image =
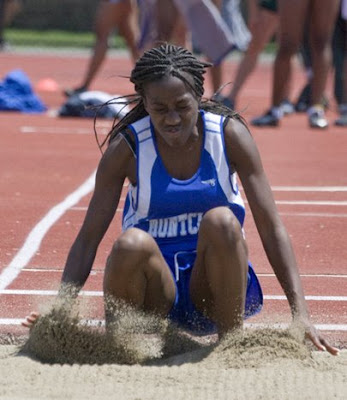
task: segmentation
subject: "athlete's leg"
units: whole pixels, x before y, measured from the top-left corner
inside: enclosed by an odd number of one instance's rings
[[[106,322],[112,322],[112,315],[107,306],[109,300],[122,300],[134,307],[142,310],[154,312],[162,316],[167,315],[175,300],[176,290],[175,284],[169,268],[161,253],[159,248],[153,238],[147,233],[136,228],[132,228],[124,232],[115,243],[107,262],[104,277],[104,290],[106,310]]]
[[[216,323],[220,336],[234,329],[241,328],[243,324],[243,320],[247,282],[248,263],[247,248],[239,222],[230,209],[223,207],[218,207],[207,212],[204,216],[200,226],[196,260],[192,272],[190,288],[192,300],[197,308],[203,312]]]

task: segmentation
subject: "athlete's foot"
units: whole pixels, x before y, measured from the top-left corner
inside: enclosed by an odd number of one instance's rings
[[[75,89],[66,89],[65,88],[64,93],[66,97],[70,97],[84,92],[88,90],[87,87],[83,86]]]
[[[325,116],[324,109],[321,105],[316,105],[309,108],[308,113],[309,120],[309,124],[311,128],[320,129],[326,129],[328,126],[328,122]]]
[[[218,94],[213,97],[214,100],[222,104],[232,110],[234,110],[235,105],[234,101],[227,97],[225,97],[219,94]]]
[[[251,124],[255,126],[262,127],[271,126],[275,127],[279,125],[281,117],[281,115],[278,115],[283,111],[278,112],[278,111],[280,107],[273,107],[263,115],[255,118],[251,120]]]

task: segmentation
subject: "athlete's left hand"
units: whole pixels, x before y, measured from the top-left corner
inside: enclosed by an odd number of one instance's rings
[[[320,332],[315,328],[311,322],[303,320],[299,321],[303,326],[305,330],[305,337],[311,341],[318,350],[323,351],[327,351],[331,354],[334,355],[338,355],[339,353],[339,349],[329,344],[329,342],[321,336]]]

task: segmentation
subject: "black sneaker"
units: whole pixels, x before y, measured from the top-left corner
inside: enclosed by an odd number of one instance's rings
[[[311,83],[307,83],[302,90],[295,104],[295,108],[296,112],[305,112],[309,109],[311,101]],[[323,94],[321,101],[321,104],[326,111],[329,107],[329,101],[327,97]]]
[[[80,88],[72,89],[65,89],[64,92],[63,92],[66,97],[70,97],[84,92],[88,90],[86,87],[78,87]]]
[[[343,127],[347,127],[347,113],[345,114],[341,114],[341,116],[335,121],[335,125],[338,126]]]
[[[307,83],[302,90],[299,96],[298,97],[297,101],[295,104],[295,108],[296,112],[306,112],[308,109],[310,105],[311,93],[311,87],[310,83]]]
[[[217,94],[211,98],[215,101],[220,103],[232,110],[234,110],[235,105],[234,101],[230,99],[219,94]]]
[[[261,116],[253,119],[252,121],[251,119],[251,124],[255,126],[261,127],[266,126],[278,126],[280,121],[280,119],[274,115],[271,109],[268,112]]]
[[[309,124],[311,128],[320,129],[326,129],[328,126],[328,122],[326,118],[325,119],[325,114],[323,109],[321,110],[317,109],[310,112],[309,113]]]

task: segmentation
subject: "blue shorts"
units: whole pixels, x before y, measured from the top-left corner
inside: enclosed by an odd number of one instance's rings
[[[201,313],[194,305],[190,297],[190,281],[192,269],[196,256],[196,251],[183,251],[170,254],[162,253],[169,266],[174,278],[176,286],[176,298],[173,306],[168,316],[170,320],[176,323],[181,327],[197,334],[211,334],[217,331],[216,326],[212,321]],[[263,296],[260,284],[251,264],[249,262],[248,278],[245,309],[245,319],[258,313],[262,309],[263,301]]]

